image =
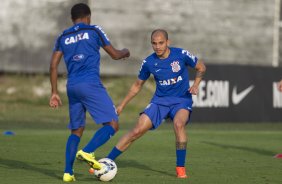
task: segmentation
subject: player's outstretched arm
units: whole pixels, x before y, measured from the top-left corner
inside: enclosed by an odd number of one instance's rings
[[[194,95],[197,95],[198,93],[198,88],[201,81],[206,71],[206,67],[203,62],[202,60],[198,60],[198,61],[195,67],[196,71],[196,74],[195,79],[193,85],[189,88],[189,92]]]
[[[126,96],[117,108],[117,112],[119,116],[120,114],[125,107],[139,92],[142,88],[142,87],[146,81],[144,80],[137,79],[133,84],[129,90],[127,95]]]
[[[126,58],[130,56],[130,54],[129,50],[125,48],[120,50],[116,49],[111,45],[108,45],[102,48],[110,55],[112,59],[117,60],[124,58]]]
[[[62,104],[61,100],[58,94],[57,85],[58,70],[58,66],[60,62],[61,58],[63,54],[62,52],[57,51],[55,52],[54,52],[51,59],[50,68],[50,74],[51,92],[51,96],[49,102],[49,106],[53,108],[57,108],[59,105],[63,105]]]

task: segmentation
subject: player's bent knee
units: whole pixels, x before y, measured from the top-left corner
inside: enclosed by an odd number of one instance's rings
[[[177,121],[174,122],[174,127],[177,131],[178,130],[185,128],[185,124],[187,123],[180,121],[175,120]]]
[[[115,131],[115,133],[119,130],[119,126],[118,122],[114,121],[112,121],[108,123],[106,124],[112,126],[112,127]]]
[[[81,128],[71,130],[71,133],[79,137],[82,137],[84,129],[84,127],[79,127]]]
[[[111,125],[114,129],[116,134],[117,131],[118,133],[119,128],[119,124],[117,123],[113,124],[115,125]]]
[[[133,129],[131,133],[132,138],[134,139],[138,139],[140,137],[145,133],[139,129]]]
[[[119,130],[119,127],[118,125],[115,127],[114,128],[116,134]]]

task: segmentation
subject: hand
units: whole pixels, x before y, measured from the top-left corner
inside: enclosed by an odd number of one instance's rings
[[[193,95],[197,95],[198,93],[198,87],[193,85],[194,86],[192,86],[187,90]]]
[[[117,106],[116,110],[118,115],[120,115],[123,110],[123,108],[120,104],[119,106]]]
[[[52,108],[57,108],[62,105],[62,102],[59,95],[57,94],[52,94],[49,101],[49,106]]]
[[[126,48],[122,49],[122,50],[125,54],[124,58],[125,57],[126,58],[130,56],[130,51]]]

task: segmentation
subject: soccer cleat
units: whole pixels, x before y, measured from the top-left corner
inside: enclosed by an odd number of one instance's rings
[[[93,169],[100,170],[102,168],[100,163],[97,161],[95,159],[94,153],[87,153],[82,150],[81,150],[77,152],[76,157],[79,160],[87,162]]]
[[[188,175],[187,177],[185,167],[176,167],[176,172],[177,178],[188,178]]]
[[[75,178],[74,175],[71,175],[68,173],[64,173],[63,177],[63,181],[66,182],[72,182],[77,180]]]
[[[275,158],[282,159],[282,153],[280,154],[278,154],[273,157]]]

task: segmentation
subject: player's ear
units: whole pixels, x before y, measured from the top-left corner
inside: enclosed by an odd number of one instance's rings
[[[171,42],[168,38],[167,42],[167,46],[168,46],[172,43]]]
[[[91,14],[87,16],[87,23],[90,24],[91,22]]]

